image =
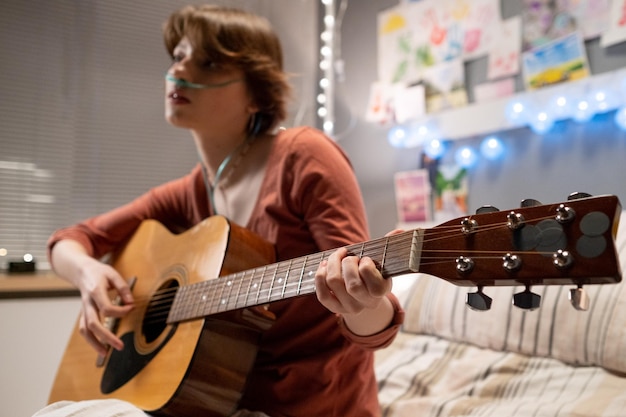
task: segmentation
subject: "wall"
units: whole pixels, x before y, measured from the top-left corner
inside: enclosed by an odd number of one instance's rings
[[[626,205],[626,171],[622,165],[626,150],[626,135],[614,127],[610,114],[594,118],[592,122],[581,125],[571,122],[559,123],[551,133],[541,137],[524,128],[500,133],[500,137],[510,150],[502,161],[477,165],[469,174],[469,206],[471,211],[487,203],[504,209],[517,207],[522,198],[534,198],[546,203],[564,200],[570,192],[583,191],[593,194],[617,194]],[[345,81],[337,86],[337,117],[336,130],[341,144],[350,155],[362,187],[373,236],[381,236],[396,225],[396,211],[393,189],[393,173],[417,168],[420,157],[420,149],[394,149],[387,143],[387,129],[364,121],[364,117],[370,84],[377,79],[376,51],[377,47],[376,29],[377,15],[380,11],[398,4],[397,0],[378,0],[363,2],[350,2],[343,21],[341,50],[345,65]],[[600,73],[626,66],[626,44],[619,44],[609,48],[600,48],[597,39],[587,42],[587,53],[593,73]],[[486,57],[466,64],[466,78],[470,86],[486,81]],[[502,0],[502,14],[504,18],[519,14],[520,8],[518,1]],[[450,154],[459,146],[468,144],[477,147],[483,137],[472,137],[454,142]],[[521,90],[521,81],[517,78],[517,87]]]
[[[80,301],[79,297],[62,297],[60,298],[36,298],[30,299],[0,300],[0,367],[1,371],[0,376],[0,402],[3,416],[28,417],[46,405],[49,392],[55,377],[58,365],[78,315]]]

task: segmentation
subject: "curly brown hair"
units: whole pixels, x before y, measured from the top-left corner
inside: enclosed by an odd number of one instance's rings
[[[198,59],[233,65],[241,69],[245,75],[247,85],[259,109],[257,116],[258,134],[267,133],[287,117],[287,101],[291,93],[291,87],[288,82],[287,75],[283,69],[283,57],[281,44],[270,23],[263,17],[238,9],[213,5],[202,6],[186,6],[172,14],[165,23],[163,31],[165,45],[170,55],[183,37],[187,38],[197,52]]]

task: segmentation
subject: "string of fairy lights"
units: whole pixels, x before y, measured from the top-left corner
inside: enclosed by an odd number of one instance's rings
[[[532,91],[517,94],[508,99],[503,109],[507,124],[503,129],[522,127],[526,126],[537,135],[548,135],[558,121],[571,120],[577,123],[585,123],[592,122],[594,116],[614,111],[614,121],[617,128],[626,131],[626,69],[619,69],[572,82],[563,83]],[[408,124],[392,126],[388,133],[388,141],[392,146],[400,148],[411,148],[422,147],[425,154],[434,159],[440,158],[448,151],[450,140],[445,138],[445,134],[429,117]],[[507,150],[495,132],[486,135],[478,147],[464,146],[456,149],[454,157],[457,164],[467,168],[472,167],[481,159],[494,160],[501,158]]]
[[[320,68],[322,75],[319,82],[320,92],[317,97],[318,106],[317,113],[322,121],[323,132],[332,137],[334,133],[335,122],[334,115],[334,104],[335,66],[335,59],[336,11],[334,0],[322,0],[322,4],[324,8],[323,29],[320,35]]]

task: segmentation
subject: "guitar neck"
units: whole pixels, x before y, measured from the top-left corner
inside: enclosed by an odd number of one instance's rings
[[[167,322],[172,323],[205,317],[210,315],[273,302],[315,293],[315,274],[321,263],[336,250],[330,250],[264,266],[178,288],[168,318]],[[385,278],[418,271],[423,240],[423,229],[416,230],[345,247],[350,255],[373,258]]]

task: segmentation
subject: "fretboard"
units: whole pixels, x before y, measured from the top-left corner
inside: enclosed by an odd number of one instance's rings
[[[336,250],[330,250],[224,276],[181,287],[177,291],[167,321],[171,323],[205,317],[213,314],[260,305],[295,297],[311,294],[315,292],[315,275],[321,263]],[[423,239],[423,229],[416,230],[345,247],[350,255],[372,258],[385,278],[418,271]]]

